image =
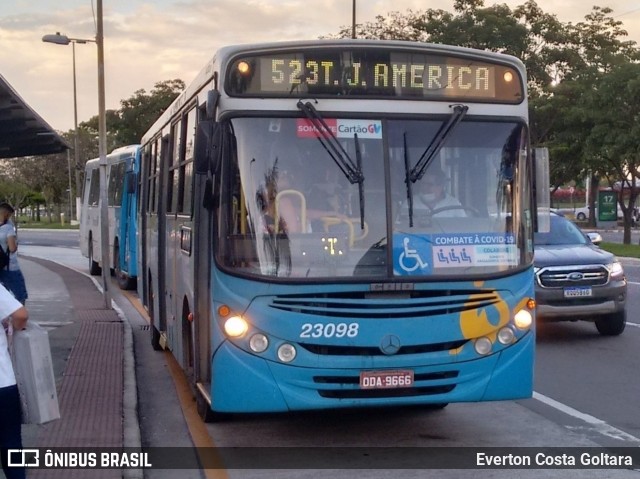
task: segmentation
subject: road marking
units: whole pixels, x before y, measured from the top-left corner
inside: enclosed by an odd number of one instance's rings
[[[608,424],[604,421],[588,414],[579,411],[573,408],[534,391],[533,398],[563,413],[585,422],[590,425],[598,433],[608,437],[623,441],[634,442],[640,445],[640,439]]]
[[[636,327],[640,328],[640,324],[636,323],[628,322],[626,322],[626,325],[629,326]]]

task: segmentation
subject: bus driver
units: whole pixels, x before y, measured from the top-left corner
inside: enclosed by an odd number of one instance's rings
[[[463,206],[457,199],[447,193],[445,189],[445,184],[447,180],[446,176],[442,170],[437,166],[433,166],[426,171],[425,177],[417,182],[419,191],[414,202],[415,213],[418,214],[426,209],[434,217],[466,217],[467,215]]]

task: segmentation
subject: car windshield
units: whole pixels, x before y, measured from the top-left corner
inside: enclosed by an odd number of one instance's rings
[[[573,245],[588,244],[589,240],[575,224],[563,217],[551,214],[550,231],[545,233],[535,233],[534,239],[535,245]]]
[[[523,123],[463,120],[435,154],[425,155],[444,120],[369,119],[324,118],[333,138],[329,142],[318,133],[318,127],[302,118],[239,118],[227,121],[229,139],[220,177],[223,215],[216,244],[218,264],[238,274],[305,280],[337,277],[347,279],[409,277],[424,279],[439,277],[483,277],[520,267],[532,259],[530,196],[526,170],[527,133]]]

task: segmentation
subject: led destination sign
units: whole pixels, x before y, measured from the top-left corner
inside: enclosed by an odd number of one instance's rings
[[[239,58],[230,65],[227,77],[227,93],[236,96],[320,96],[389,97],[438,100],[466,99],[471,100],[517,103],[523,100],[522,82],[517,70],[506,65],[483,62],[467,58],[409,52],[395,52],[375,50],[335,50],[329,50],[287,53],[276,53]]]

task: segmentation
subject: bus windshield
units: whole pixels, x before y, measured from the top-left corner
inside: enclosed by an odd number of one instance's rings
[[[347,279],[364,280],[478,278],[527,265],[532,259],[531,245],[525,240],[531,229],[531,197],[525,177],[527,131],[523,123],[504,121],[475,121],[467,117],[448,132],[438,150],[427,162],[416,168],[447,119],[371,119],[323,118],[345,155],[347,163],[355,164],[358,152],[362,166],[362,196],[357,182],[349,181],[349,171],[335,161],[315,125],[305,118],[241,118],[229,119],[228,143],[220,181],[223,213],[216,243],[216,259],[221,266],[233,273],[291,280]]]

